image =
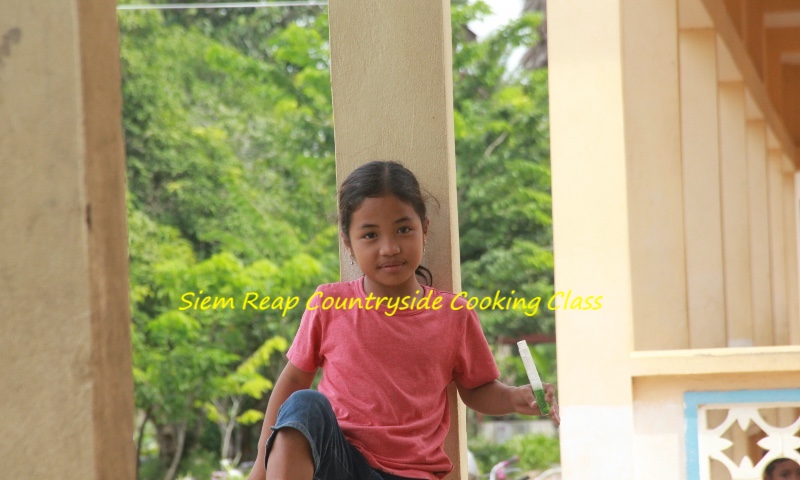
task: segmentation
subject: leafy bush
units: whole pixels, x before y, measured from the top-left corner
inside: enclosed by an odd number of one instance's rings
[[[476,437],[468,440],[468,446],[474,455],[480,467],[482,473],[488,473],[494,465],[515,455],[519,456],[520,460],[518,467],[524,470],[544,469],[560,463],[560,446],[558,437],[552,437],[540,434],[518,435],[504,443],[495,443],[483,437]]]

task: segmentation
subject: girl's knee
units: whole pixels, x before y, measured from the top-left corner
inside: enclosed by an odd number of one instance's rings
[[[280,408],[277,420],[277,424],[304,424],[309,431],[319,427],[327,429],[326,425],[336,422],[336,416],[329,401],[324,395],[317,391],[313,390],[300,390],[291,394]]]
[[[326,396],[315,390],[308,389],[304,390],[299,390],[291,394],[285,403],[290,403],[294,406],[308,410],[319,412],[333,411],[331,405]]]

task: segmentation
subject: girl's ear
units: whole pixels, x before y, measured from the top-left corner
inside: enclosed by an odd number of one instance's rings
[[[340,232],[340,237],[344,245],[352,255],[351,248],[348,238],[344,233],[344,232]]]
[[[427,236],[429,227],[430,221],[428,217],[426,217],[423,222],[422,228],[423,226],[423,232],[424,236]]]

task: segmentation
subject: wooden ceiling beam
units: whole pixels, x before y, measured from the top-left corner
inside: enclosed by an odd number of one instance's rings
[[[800,157],[797,153],[798,146],[795,139],[790,135],[785,120],[781,115],[767,92],[767,87],[762,79],[744,42],[733,22],[728,10],[725,0],[700,0],[713,22],[717,34],[728,47],[748,89],[759,108],[763,113],[768,123],[774,131],[783,149],[789,156],[798,168],[800,168]],[[789,3],[796,8],[799,0],[747,0],[748,2],[761,1],[768,3],[764,8],[777,8]],[[770,49],[767,44],[766,49]]]
[[[782,80],[784,92],[785,110],[784,114],[789,132],[794,138],[796,144],[800,146],[800,65],[791,64],[793,65],[783,65],[782,76]]]
[[[743,35],[745,17],[744,16],[744,10],[745,0],[723,0],[733,24],[740,36]]]
[[[768,94],[774,106],[784,120],[786,126],[796,145],[800,143],[800,128],[794,124],[798,121],[797,110],[800,106],[799,98],[795,91],[798,87],[794,73],[796,69],[783,63],[782,56],[787,53],[800,53],[800,29],[790,28],[778,28],[765,30],[765,42],[767,54],[765,58],[765,73],[764,78]]]
[[[764,3],[761,1],[753,1],[751,0],[744,3],[744,13],[742,37],[746,47],[747,51],[750,56],[759,76],[764,79],[764,64],[765,50],[763,13]]]
[[[798,4],[797,0],[747,0],[747,2],[752,3],[760,3],[764,12],[785,11],[798,10]]]

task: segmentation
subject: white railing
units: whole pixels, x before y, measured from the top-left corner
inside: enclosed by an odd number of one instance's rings
[[[760,480],[765,466],[775,458],[786,457],[800,462],[800,414],[800,389],[787,390],[760,390],[721,392],[688,392],[685,396],[687,463],[687,480]]]

